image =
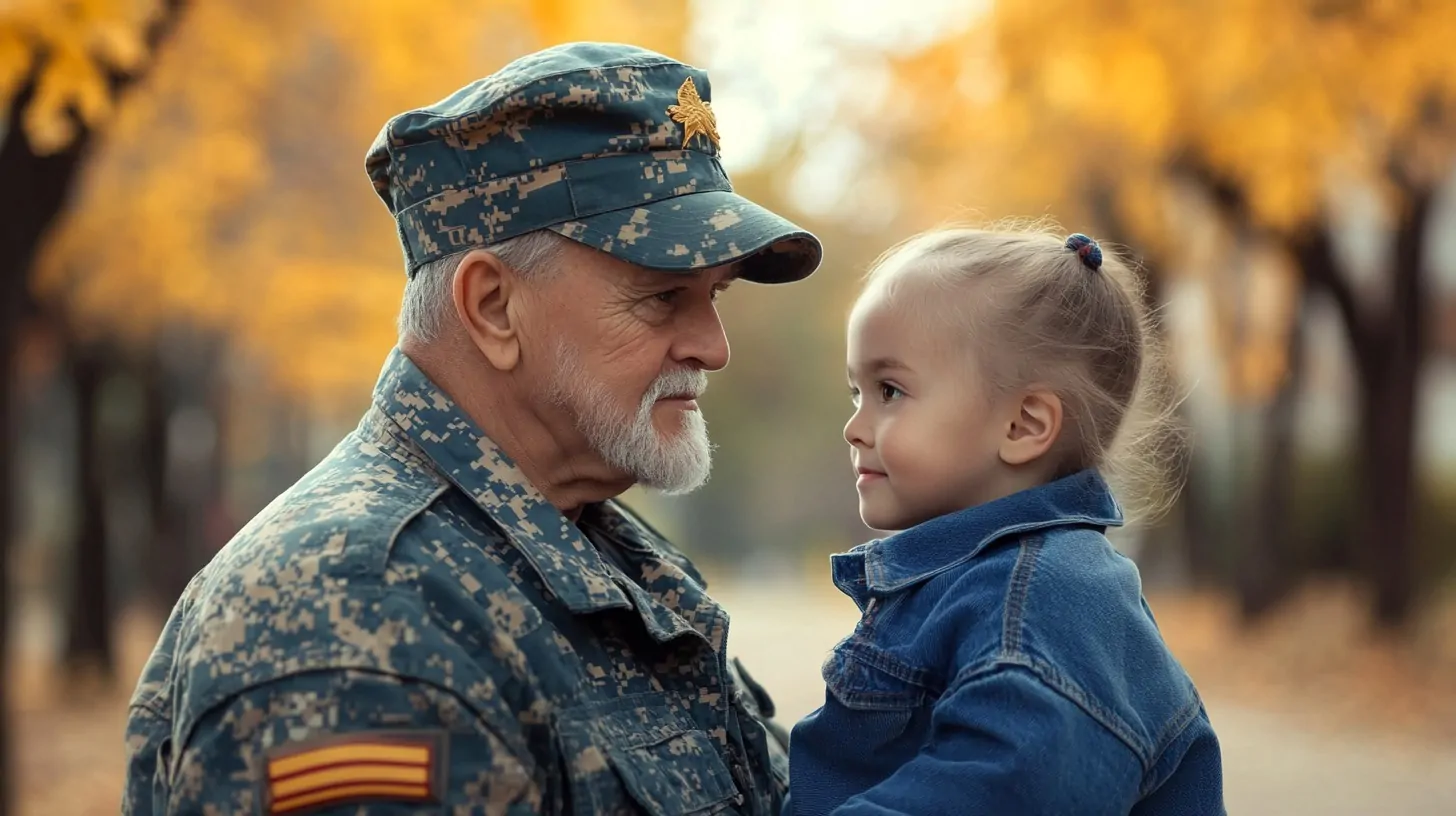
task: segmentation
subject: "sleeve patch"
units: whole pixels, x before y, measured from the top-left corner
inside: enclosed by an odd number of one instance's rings
[[[443,732],[398,731],[369,731],[329,736],[279,747],[270,752],[267,761],[266,800],[268,814],[296,816],[317,808],[355,802],[378,801],[437,803],[443,801],[445,740]]]

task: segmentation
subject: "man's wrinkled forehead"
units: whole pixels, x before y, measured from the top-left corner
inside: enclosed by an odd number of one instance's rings
[[[705,280],[714,284],[726,283],[737,279],[741,275],[743,266],[739,260],[730,263],[708,268],[682,271],[666,271],[628,264],[621,264],[627,270],[622,282],[632,286],[655,286],[684,285]]]

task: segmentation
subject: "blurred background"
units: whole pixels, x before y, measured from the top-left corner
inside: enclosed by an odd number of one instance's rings
[[[1151,604],[1172,646],[1201,687],[1223,740],[1231,813],[1456,814],[1456,70],[1456,4],[1442,0],[1083,0],[695,0],[0,0],[0,597],[3,700],[0,813],[107,814],[119,805],[126,700],[160,625],[185,582],[251,516],[321,458],[357,421],[388,349],[404,278],[393,226],[362,172],[364,151],[389,115],[434,101],[532,49],[577,39],[632,41],[708,68],[726,164],[738,190],[817,231],[828,250],[821,272],[793,287],[737,287],[721,304],[735,356],[702,401],[718,451],[712,483],[688,498],[630,497],[699,561],[734,619],[731,647],[775,696],[787,724],[822,702],[819,662],[855,622],[855,608],[828,583],[827,555],[864,541],[844,444],[843,321],[861,275],[881,249],[912,232],[946,222],[1041,215],[1129,249],[1147,273],[1185,396],[1194,449],[1180,501],[1158,524],[1119,533],[1115,543],[1139,562]]]

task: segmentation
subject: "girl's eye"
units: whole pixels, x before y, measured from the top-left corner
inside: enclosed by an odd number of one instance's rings
[[[882,383],[879,385],[880,391],[880,397],[883,402],[889,402],[903,396],[903,392],[895,386],[887,383]]]
[[[851,403],[857,407],[860,403],[860,392],[858,388],[851,386],[849,389]]]

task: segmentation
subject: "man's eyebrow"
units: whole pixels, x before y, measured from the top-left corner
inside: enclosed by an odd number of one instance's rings
[[[680,285],[690,281],[699,280],[710,275],[718,277],[717,284],[728,284],[740,279],[742,271],[741,265],[735,264],[728,270],[719,274],[709,269],[703,269],[676,271],[655,269],[643,267],[637,268],[631,279],[634,285],[645,287],[656,287],[672,284]]]

